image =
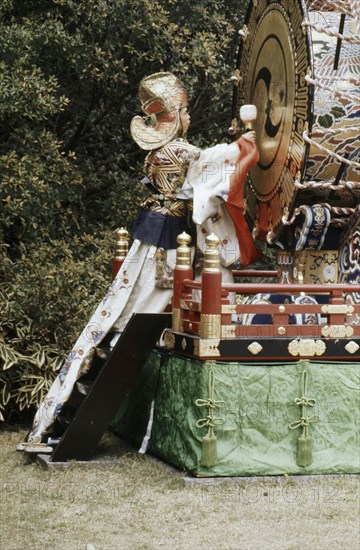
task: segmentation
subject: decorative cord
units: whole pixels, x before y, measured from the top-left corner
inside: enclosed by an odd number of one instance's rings
[[[347,2],[345,3],[344,1],[338,0],[326,0],[327,7],[331,7],[335,8],[335,11],[343,13],[352,17],[353,13],[352,12],[348,10]],[[311,10],[320,10],[317,6],[318,2],[318,0],[316,0],[312,2],[308,8],[309,12]]]
[[[325,24],[319,24],[312,22],[308,20],[304,20],[302,24],[303,27],[310,27],[321,33],[324,33],[330,36],[336,37],[342,40],[355,44],[360,43],[360,41],[358,37],[350,35],[345,35],[341,34],[329,25]]]
[[[308,428],[311,423],[319,421],[319,416],[317,415],[307,416],[307,407],[314,407],[316,404],[316,400],[313,398],[308,398],[306,394],[307,392],[307,364],[302,373],[302,396],[294,400],[296,405],[301,406],[301,418],[288,424],[291,430],[301,427],[303,428],[303,436],[308,436]]]
[[[297,179],[294,183],[296,188],[303,189],[307,188],[316,189],[322,189],[335,190],[333,191],[344,189],[348,189],[351,191],[354,189],[360,189],[360,182],[353,181],[339,180],[338,184],[334,183],[334,180],[324,181],[315,181],[311,180],[302,182]]]
[[[339,90],[331,87],[321,82],[318,77],[314,76],[313,78],[309,75],[305,75],[305,79],[308,83],[330,92],[333,94],[343,98],[343,97],[347,97],[348,98],[356,103],[359,101],[359,96],[343,90]]]
[[[199,419],[196,423],[196,427],[201,428],[208,427],[208,435],[213,435],[213,428],[215,425],[215,421],[222,420],[222,417],[216,417],[214,413],[216,409],[221,409],[222,406],[226,406],[224,401],[216,401],[214,398],[214,371],[211,365],[209,370],[208,393],[209,395],[208,399],[196,399],[195,404],[198,407],[208,407],[208,413],[206,417]]]
[[[214,413],[216,409],[226,405],[224,401],[215,401],[214,396],[214,373],[213,366],[214,362],[208,362],[209,369],[208,390],[208,399],[197,399],[194,404],[199,407],[208,407],[208,413],[206,417],[198,420],[195,425],[199,428],[207,427],[208,429],[207,433],[202,440],[201,465],[207,468],[211,468],[217,464],[217,439],[214,430],[215,423],[221,423],[225,421],[222,417],[215,417]]]

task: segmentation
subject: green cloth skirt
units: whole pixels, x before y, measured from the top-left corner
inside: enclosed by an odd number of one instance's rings
[[[112,424],[114,431],[140,448],[147,430],[149,435],[149,417],[152,417],[151,433],[147,448],[148,452],[177,467],[199,477],[230,476],[259,476],[270,475],[356,473],[360,471],[359,432],[360,404],[359,400],[360,364],[305,361],[281,363],[202,362],[155,350],[145,365],[136,385],[123,403]],[[310,464],[299,465],[299,440],[306,431],[311,442]],[[204,465],[204,438],[210,431],[216,444],[216,458]],[[304,388],[304,371],[306,371],[306,383]]]

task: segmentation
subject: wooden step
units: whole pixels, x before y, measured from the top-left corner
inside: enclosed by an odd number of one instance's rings
[[[75,415],[52,454],[51,462],[59,462],[73,459],[80,460],[87,460],[94,454],[102,436],[111,422],[120,406],[122,401],[136,380],[142,368],[156,344],[164,329],[171,327],[171,314],[166,312],[161,314],[134,314],[130,320],[96,378],[92,386],[76,411]]]

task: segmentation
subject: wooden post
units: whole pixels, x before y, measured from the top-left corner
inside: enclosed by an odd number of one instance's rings
[[[193,279],[193,271],[191,265],[191,249],[188,245],[191,243],[191,238],[187,233],[183,232],[177,237],[177,241],[180,246],[177,248],[176,259],[176,263],[174,271],[173,307],[172,314],[172,329],[175,331],[182,331],[182,318],[180,306],[180,302],[182,295],[182,286],[184,279]]]
[[[112,262],[112,279],[114,280],[128,253],[128,248],[129,236],[128,231],[123,228],[115,230],[116,240],[116,244],[115,255]]]
[[[204,339],[215,338],[220,339],[221,335],[221,289],[222,277],[220,267],[220,256],[218,248],[217,248],[221,240],[213,233],[206,238],[206,243],[208,247],[205,253],[204,262],[204,266],[202,274],[201,320],[200,321],[200,337]]]
[[[347,320],[346,313],[347,307],[348,307],[344,300],[342,291],[333,290],[330,296],[328,308],[327,308],[329,312],[328,317],[328,325],[331,326],[336,326],[336,327],[345,325]]]

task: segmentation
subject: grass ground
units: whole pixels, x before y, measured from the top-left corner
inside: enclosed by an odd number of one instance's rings
[[[15,446],[25,433],[21,431],[0,431],[1,462],[1,523],[0,550],[84,550],[94,548],[98,550],[198,549],[275,550],[327,550],[331,549],[358,550],[360,546],[359,497],[359,476],[325,476],[251,479],[235,480],[214,484],[198,483],[184,484],[182,472],[175,472],[148,456],[141,456],[115,437],[107,434],[101,449],[102,455],[120,457],[116,464],[110,463],[103,469],[73,464],[66,470],[46,471],[22,454],[15,452]]]

